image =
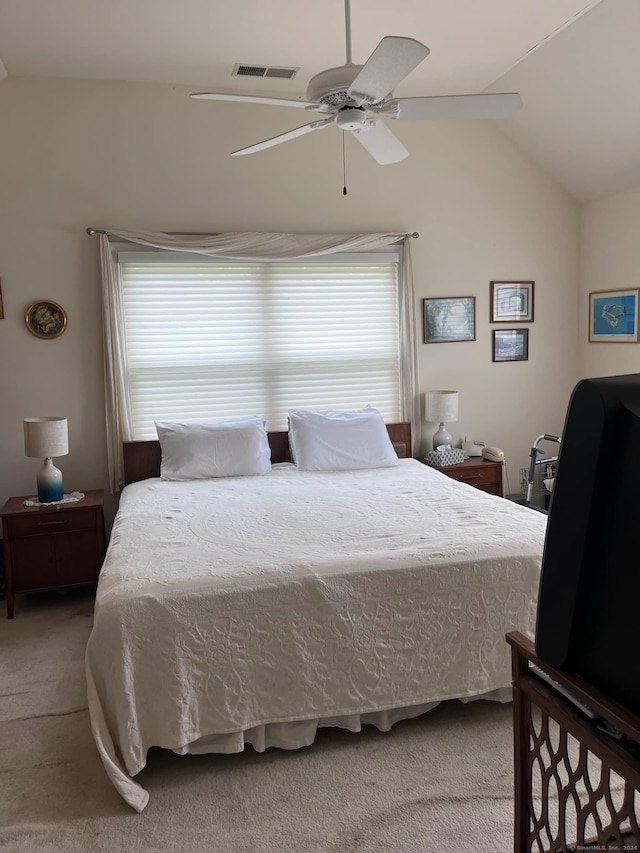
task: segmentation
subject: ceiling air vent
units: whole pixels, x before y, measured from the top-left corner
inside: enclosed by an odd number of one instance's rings
[[[231,76],[247,76],[268,78],[293,79],[300,68],[282,67],[237,63],[234,68]]]

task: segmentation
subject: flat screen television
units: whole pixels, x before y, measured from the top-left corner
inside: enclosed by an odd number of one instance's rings
[[[539,593],[535,642],[537,655],[548,664],[579,675],[636,714],[640,714],[640,373],[582,380],[573,391],[566,416],[549,513]]]

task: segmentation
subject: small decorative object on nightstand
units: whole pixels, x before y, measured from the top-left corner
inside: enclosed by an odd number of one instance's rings
[[[464,453],[462,449],[449,447],[445,446],[441,446],[441,448],[428,452],[426,458],[426,462],[431,466],[441,468],[459,464],[464,461]]]
[[[44,506],[26,506],[24,502],[29,496],[10,498],[0,512],[2,517],[8,618],[14,618],[14,598],[16,593],[43,589],[96,583],[105,554],[105,534],[103,510],[103,490],[86,491],[82,499],[72,503],[52,504]]]

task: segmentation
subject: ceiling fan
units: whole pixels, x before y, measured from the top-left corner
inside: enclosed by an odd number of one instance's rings
[[[409,152],[381,119],[404,120],[496,119],[510,117],[522,107],[521,95],[514,93],[392,98],[392,90],[429,55],[429,48],[413,38],[385,36],[363,66],[351,62],[350,0],[345,0],[346,48],[346,64],[320,72],[310,80],[305,101],[228,93],[193,93],[191,98],[296,107],[322,114],[322,118],[231,153],[235,156],[254,153],[328,126],[335,123],[342,131],[350,131],[367,152],[381,165],[397,162],[409,156]]]

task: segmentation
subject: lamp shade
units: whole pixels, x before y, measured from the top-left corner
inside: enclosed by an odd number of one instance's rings
[[[68,444],[68,425],[67,418],[59,417],[36,417],[24,419],[24,443],[26,456],[43,458],[67,455],[69,451]]]
[[[436,390],[427,392],[426,400],[425,415],[426,421],[434,422],[447,423],[458,421],[458,414],[459,392],[450,390]]]

